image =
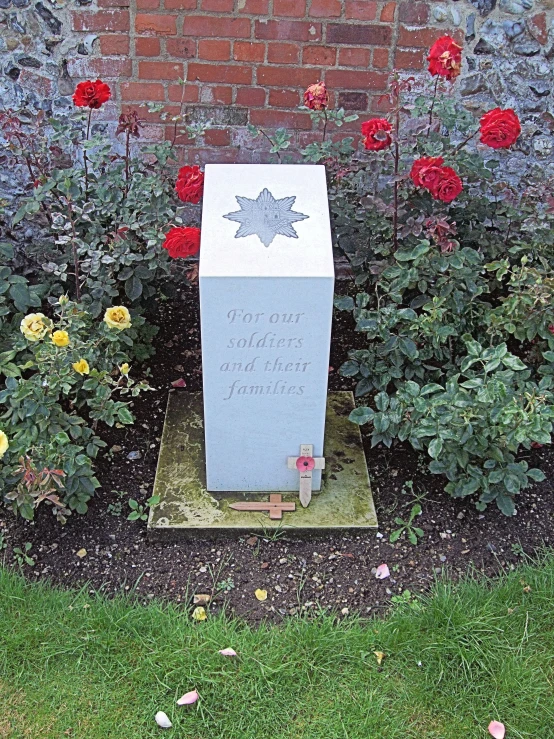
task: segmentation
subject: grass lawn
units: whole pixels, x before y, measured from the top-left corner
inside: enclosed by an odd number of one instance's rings
[[[554,738],[554,557],[530,564],[494,583],[439,584],[431,597],[398,607],[385,620],[335,622],[327,616],[311,622],[293,618],[280,627],[250,628],[238,621],[220,617],[194,624],[185,610],[155,603],[143,608],[128,599],[106,600],[81,593],[56,591],[44,585],[27,585],[20,576],[0,570],[0,737],[44,739],[140,739],[163,736],[185,739],[406,739],[470,739],[489,736],[486,727],[495,718],[507,726],[507,737]],[[195,687],[202,697],[194,706],[177,708],[175,700]],[[152,718],[158,709],[167,712],[175,728],[159,729]],[[240,658],[223,657],[217,652],[233,646]],[[380,668],[373,651],[387,654]]]

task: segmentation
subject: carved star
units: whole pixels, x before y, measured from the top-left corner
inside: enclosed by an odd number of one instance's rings
[[[277,234],[290,238],[299,238],[292,224],[306,219],[310,216],[291,210],[297,197],[293,196],[277,199],[265,187],[256,199],[252,199],[236,195],[236,199],[242,210],[223,215],[227,219],[239,223],[240,226],[234,237],[239,238],[254,235],[258,237],[265,247],[269,247]]]

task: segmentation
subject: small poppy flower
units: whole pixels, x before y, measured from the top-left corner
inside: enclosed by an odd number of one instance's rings
[[[301,472],[314,470],[315,466],[315,461],[313,457],[302,456],[297,459],[296,464],[297,469]]]

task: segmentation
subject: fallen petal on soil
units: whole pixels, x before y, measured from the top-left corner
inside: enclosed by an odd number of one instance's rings
[[[380,580],[387,578],[390,576],[390,572],[389,568],[387,564],[384,563],[377,567],[375,574],[375,577]]]

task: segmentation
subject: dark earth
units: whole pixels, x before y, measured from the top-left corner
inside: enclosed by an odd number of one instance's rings
[[[413,594],[426,591],[443,571],[455,579],[470,572],[492,575],[511,568],[554,542],[554,455],[549,447],[522,454],[546,473],[546,481],[529,488],[519,496],[516,517],[506,518],[493,506],[480,514],[471,500],[454,500],[442,491],[445,480],[427,473],[427,460],[404,444],[371,450],[368,437],[364,441],[380,528],[361,535],[336,534],[299,538],[288,533],[272,540],[257,536],[205,538],[199,536],[177,544],[148,542],[145,521],[128,521],[130,498],[144,505],[152,492],[167,397],[172,383],[182,378],[187,386],[177,392],[201,390],[201,368],[198,295],[195,287],[182,289],[174,300],[159,300],[150,319],[161,328],[154,342],[157,352],[142,368],[131,367],[136,378],[150,368],[149,382],[154,389],[134,401],[135,426],[100,430],[111,451],[98,461],[97,472],[102,485],[85,516],[72,515],[63,528],[45,505],[30,524],[4,509],[0,515],[4,564],[18,566],[12,548],[32,544],[28,552],[36,563],[21,565],[29,580],[46,580],[65,587],[87,586],[91,593],[135,593],[141,603],[153,598],[169,599],[192,611],[194,594],[209,594],[211,614],[224,608],[253,622],[282,619],[285,615],[314,614],[325,608],[339,615],[381,613],[394,598],[410,599]],[[352,380],[337,374],[349,348],[362,345],[363,336],[354,332],[350,313],[335,315],[329,379],[331,390],[352,389]],[[419,502],[423,512],[414,522],[425,534],[415,547],[404,533],[395,544],[389,542],[390,533],[398,528],[394,518],[407,519],[415,502]],[[390,577],[381,581],[375,578],[375,569],[384,562],[390,569]],[[255,589],[267,590],[267,599],[260,603],[255,596]],[[348,285],[339,283],[342,292]]]

